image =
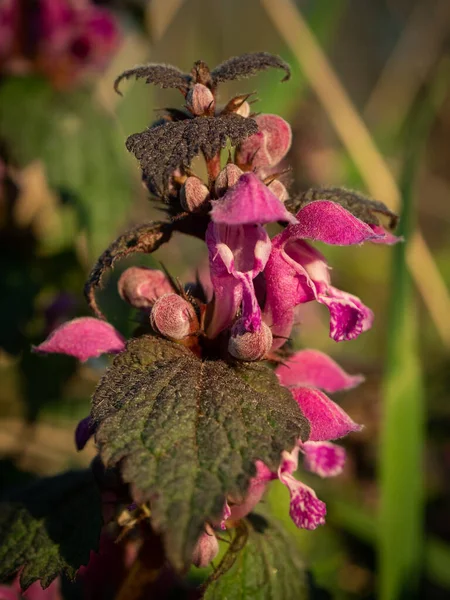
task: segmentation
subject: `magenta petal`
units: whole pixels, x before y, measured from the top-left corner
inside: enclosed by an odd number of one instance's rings
[[[243,518],[252,511],[255,506],[259,503],[270,481],[277,478],[277,474],[270,471],[270,470],[265,464],[260,461],[256,461],[257,474],[250,481],[250,485],[246,496],[243,502],[239,504],[235,504],[231,506],[230,519],[237,520]]]
[[[211,280],[214,291],[214,312],[208,328],[208,336],[213,337],[231,324],[242,302],[242,316],[249,331],[255,331],[261,325],[261,311],[257,301],[253,283],[253,279],[263,271],[269,257],[271,246],[270,238],[262,226],[252,225],[231,226],[220,224],[210,223],[206,233],[206,239],[209,255]]]
[[[403,237],[396,236],[391,233],[387,231],[381,226],[371,225],[372,230],[381,237],[372,239],[373,240],[369,240],[374,243],[392,245],[404,241]]]
[[[361,333],[367,331],[372,325],[374,316],[372,311],[361,302],[359,298],[330,286],[328,286],[326,293],[317,295],[317,300],[322,304],[326,305],[330,312],[330,337],[338,342],[357,338]]]
[[[37,352],[44,353],[59,353],[73,356],[84,362],[90,358],[94,358],[106,353],[117,353],[123,351],[125,347],[125,341],[121,334],[110,324],[102,320],[91,317],[82,317],[65,323],[52,332],[48,338],[41,344],[33,349]]]
[[[305,456],[304,461],[304,465],[306,469],[322,477],[330,477],[339,475],[342,471],[345,464],[346,454],[345,449],[337,445],[330,442],[317,442],[309,441],[302,444],[301,448]]]
[[[335,245],[348,245],[359,244],[365,241],[369,240],[373,241],[381,237],[367,224],[357,218],[341,206],[331,201],[319,201],[310,202],[302,208],[297,214],[298,224],[291,227],[289,232],[286,232],[286,236],[291,237],[312,239]]]
[[[318,388],[330,393],[341,390],[353,388],[364,381],[364,377],[360,375],[349,375],[332,359],[328,356],[320,351],[307,349],[298,352],[293,355],[283,364],[277,367],[276,373],[282,386],[310,386]]]
[[[288,487],[290,495],[290,516],[297,527],[309,530],[313,530],[325,523],[326,506],[322,501],[318,499],[315,493],[312,489],[296,479],[292,474],[296,470],[298,462],[298,447],[292,453],[282,452],[282,460],[278,472],[278,476],[281,482]]]
[[[353,431],[360,431],[362,427],[354,422],[345,411],[322,392],[316,389],[307,387],[298,387],[290,389],[294,398],[297,402],[303,413],[310,423],[311,429],[309,439],[311,441],[327,441],[337,439],[342,437]]]
[[[296,218],[286,209],[284,205],[257,176],[249,172],[242,175],[234,186],[229,189],[220,200],[212,202],[213,207],[211,213],[211,217],[214,222],[230,225],[257,224],[263,224],[280,221],[285,221],[291,223],[297,223]]]
[[[277,115],[269,114],[262,114],[255,117],[259,131],[246,139],[241,143],[236,152],[237,163],[249,165],[257,169],[274,166],[281,161],[288,151],[291,145],[292,139],[292,134],[290,126],[286,121]]]

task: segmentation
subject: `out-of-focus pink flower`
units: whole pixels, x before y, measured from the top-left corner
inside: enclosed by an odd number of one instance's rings
[[[118,284],[118,289],[120,296],[134,307],[142,309],[150,309],[159,297],[174,291],[172,285],[166,275],[161,270],[144,267],[133,266],[125,270],[120,277]]]
[[[58,576],[46,589],[42,588],[40,581],[37,581],[30,585],[26,591],[22,591],[20,584],[20,572],[9,587],[5,585],[0,586],[0,600],[62,600],[60,580]]]
[[[192,563],[199,568],[207,567],[217,555],[219,551],[219,544],[213,530],[207,525],[207,530],[202,533],[194,549],[192,557]]]

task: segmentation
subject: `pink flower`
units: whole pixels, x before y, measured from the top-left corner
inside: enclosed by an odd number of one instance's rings
[[[256,475],[251,479],[249,489],[245,498],[239,502],[230,501],[232,506],[226,505],[223,520],[234,520],[243,518],[259,503],[270,481],[278,478],[290,491],[290,516],[299,528],[314,529],[325,522],[326,507],[313,490],[294,477],[294,473],[298,466],[298,457],[301,452],[304,456],[304,468],[322,477],[332,477],[341,474],[345,463],[345,449],[329,441],[361,429],[340,407],[323,393],[318,387],[331,391],[337,391],[353,387],[362,381],[362,377],[349,375],[330,358],[323,353],[312,350],[304,350],[295,354],[276,370],[280,383],[288,386],[310,424],[311,432],[308,442],[298,441],[292,452],[283,452],[278,470],[275,474],[262,461],[256,461]]]
[[[268,114],[262,114],[255,117],[259,131],[242,142],[236,153],[236,162],[241,165],[250,165],[258,170],[264,168],[273,167],[282,160],[287,153],[291,145],[292,139],[292,133],[289,124],[280,117],[276,115]]]

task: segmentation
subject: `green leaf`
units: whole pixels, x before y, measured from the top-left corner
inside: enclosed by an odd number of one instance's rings
[[[84,91],[62,93],[54,90],[47,81],[36,77],[10,77],[0,86],[0,136],[8,145],[14,159],[22,166],[34,160],[42,160],[51,186],[60,191],[74,204],[81,226],[87,231],[90,253],[94,259],[108,243],[111,237],[124,220],[130,200],[131,185],[128,154],[125,149],[123,137],[114,119],[97,105],[92,95]]]
[[[248,598],[255,600],[302,600],[308,598],[304,564],[295,543],[279,523],[258,514],[252,514],[247,518],[248,528],[248,541],[238,529],[227,553],[219,565],[217,570],[206,583],[205,600],[220,598],[230,600]],[[245,544],[241,549],[243,537]]]
[[[26,590],[35,580],[40,580],[45,589],[60,573],[64,573],[73,580],[79,567],[87,564],[91,550],[97,550],[102,523],[100,495],[92,474],[90,471],[69,472],[55,477],[43,479],[8,497],[3,497],[0,503],[0,581],[4,581],[23,567],[20,577],[21,587]]]
[[[254,462],[259,459],[276,471],[282,450],[291,450],[298,438],[307,439],[309,425],[288,390],[280,386],[274,373],[260,364],[241,364],[236,368],[220,360],[200,360],[184,346],[151,336],[144,336],[128,342],[126,351],[115,358],[113,365],[102,379],[94,395],[92,417],[98,424],[96,439],[104,464],[111,467],[119,464],[125,481],[131,483],[135,501],[140,502],[150,500],[153,528],[162,532],[168,557],[177,569],[189,563],[193,547],[206,521],[220,521],[226,497],[231,495],[236,501],[242,498],[255,471]]]

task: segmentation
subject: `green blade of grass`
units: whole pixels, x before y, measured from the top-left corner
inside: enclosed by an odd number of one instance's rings
[[[398,233],[404,236],[406,242],[393,247],[392,292],[388,330],[387,355],[384,385],[384,399],[379,471],[380,479],[380,506],[378,544],[379,568],[379,599],[384,600],[394,600],[401,597],[408,597],[417,587],[423,561],[423,539],[422,516],[424,497],[424,486],[422,468],[422,457],[424,442],[424,396],[419,355],[415,294],[406,262],[408,247],[414,231],[414,203],[415,177],[429,129],[435,114],[437,84],[411,117],[405,142],[406,154],[400,185],[403,199],[400,229]]]

